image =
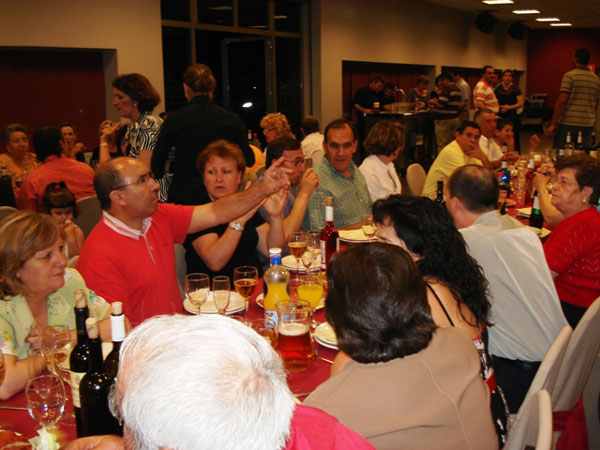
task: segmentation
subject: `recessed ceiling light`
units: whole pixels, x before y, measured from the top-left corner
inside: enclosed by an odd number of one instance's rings
[[[539,22],[559,22],[560,20],[559,18],[553,17],[548,17],[544,18],[536,18],[535,20]]]
[[[533,9],[525,9],[521,10],[513,10],[512,12],[516,14],[539,14],[540,12],[539,10]]]
[[[482,0],[483,3],[490,5],[497,5],[508,4],[512,4],[515,2],[512,0]]]
[[[569,27],[573,25],[570,23],[550,23],[551,26],[560,27]]]

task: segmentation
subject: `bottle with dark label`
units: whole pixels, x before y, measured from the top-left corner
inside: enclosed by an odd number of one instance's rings
[[[543,226],[544,218],[539,205],[539,200],[537,191],[535,190],[533,200],[532,211],[530,216],[529,225],[533,227],[541,229]]]
[[[87,318],[86,324],[89,340],[90,354],[88,371],[81,380],[80,387],[82,432],[79,436],[86,436],[110,434],[122,435],[122,429],[115,417],[111,414],[108,404],[108,394],[113,381],[111,377],[105,373],[103,365],[101,339],[100,339],[97,321],[95,318]]]
[[[85,322],[89,315],[85,292],[82,290],[75,291],[75,319],[77,334],[77,343],[71,352],[70,357],[70,381],[78,436],[83,431],[81,421],[81,406],[79,388],[82,377],[87,373],[90,354],[87,332]]]
[[[584,149],[583,142],[582,131],[578,131],[577,140],[575,146],[575,154],[583,153]]]
[[[113,347],[111,351],[106,358],[104,364],[105,372],[114,379],[117,375],[119,364],[120,349],[121,344],[125,337],[125,317],[123,313],[122,302],[115,302],[111,304],[111,314],[110,318],[111,324],[111,331]]]
[[[568,133],[567,131],[566,142],[564,147],[565,151],[565,156],[571,156],[573,153],[574,147],[572,143],[571,132],[569,131]]]
[[[440,180],[437,181],[437,193],[436,197],[435,202],[440,203],[444,203],[444,181],[440,179]]]
[[[510,172],[507,166],[507,161],[503,160],[501,163],[501,169],[499,169],[499,177],[500,189],[504,189],[506,192],[505,198],[508,199],[510,198]]]
[[[338,230],[334,227],[334,220],[333,197],[325,197],[325,226],[321,231],[320,239],[321,255],[321,270],[325,271],[329,261],[337,249]]]

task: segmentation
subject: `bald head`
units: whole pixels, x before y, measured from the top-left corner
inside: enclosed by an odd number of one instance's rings
[[[496,209],[498,200],[499,190],[497,179],[493,173],[484,167],[476,165],[466,165],[457,169],[453,172],[448,180],[447,185],[449,196],[451,198],[455,197],[459,199],[466,209],[470,212],[480,214]]]
[[[110,193],[124,184],[123,171],[128,165],[137,164],[138,162],[135,158],[127,157],[118,157],[100,164],[95,168],[94,185],[97,196],[100,202],[102,209],[106,210],[110,209],[111,205]]]

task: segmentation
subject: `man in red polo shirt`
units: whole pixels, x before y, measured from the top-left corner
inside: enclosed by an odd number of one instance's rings
[[[249,211],[268,196],[277,193],[285,196],[289,183],[288,178],[279,167],[284,159],[277,160],[265,173],[262,182],[246,190],[211,203],[198,206],[186,206],[158,203],[158,186],[145,164],[134,158],[122,157],[108,161],[97,167],[94,183],[103,211],[103,218],[94,228],[84,243],[77,266],[88,286],[110,302],[122,301],[125,313],[134,326],[155,315],[182,312],[182,301],[178,287],[175,269],[174,243],[183,243],[187,234],[195,232],[234,220]]]

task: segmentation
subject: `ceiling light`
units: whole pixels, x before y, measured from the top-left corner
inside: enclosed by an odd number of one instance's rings
[[[553,17],[547,17],[543,18],[536,18],[535,20],[539,22],[559,22],[560,20],[559,18]]]
[[[550,23],[551,26],[560,27],[569,27],[573,25],[570,23]]]
[[[513,10],[512,12],[515,14],[539,14],[540,12],[539,10],[533,9],[525,9],[521,10]]]
[[[512,4],[515,2],[512,0],[482,0],[483,3],[490,5],[497,5],[508,4]]]

